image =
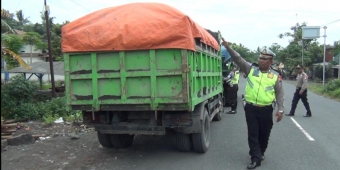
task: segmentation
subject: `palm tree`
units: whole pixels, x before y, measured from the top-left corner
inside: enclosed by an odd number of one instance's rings
[[[22,10],[20,10],[16,12],[16,16],[18,21],[19,21],[19,24],[21,28],[21,31],[23,31],[23,26],[28,23],[29,23],[31,22],[27,19],[29,18],[25,18]]]
[[[3,45],[4,42],[10,40],[10,37],[6,35],[2,34],[1,35],[1,53],[3,54],[12,56],[13,58],[14,59],[18,61],[20,65],[24,67],[28,70],[31,68],[21,59],[20,55],[19,55],[5,47]],[[5,21],[1,19],[1,26],[7,28],[10,32],[15,33],[15,32]],[[13,15],[7,11],[3,9],[1,11],[1,17],[5,17],[9,18]]]
[[[1,27],[3,27],[8,30],[12,33],[15,33],[15,31],[9,26],[5,20],[1,19]],[[10,12],[3,9],[1,9],[1,18],[5,17],[7,18],[11,18],[12,16],[12,14],[8,13]]]

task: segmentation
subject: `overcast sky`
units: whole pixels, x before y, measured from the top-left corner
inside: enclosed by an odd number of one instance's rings
[[[332,44],[336,41],[340,41],[340,9],[339,11],[340,2],[333,0],[323,0],[319,1],[313,0],[167,0],[149,1],[127,0],[47,0],[50,10],[50,16],[55,17],[54,23],[61,23],[67,20],[71,22],[85,15],[104,8],[121,5],[134,2],[157,2],[169,5],[181,11],[197,23],[203,27],[215,31],[220,31],[226,40],[237,43],[241,43],[252,50],[256,50],[258,46],[269,46],[273,43],[277,43],[285,48],[288,44],[288,39],[279,39],[278,34],[291,31],[289,28],[297,23],[307,22],[307,26],[323,26],[327,23],[327,35],[326,44]],[[43,9],[44,0],[1,0],[2,9],[8,10],[13,13],[18,10],[22,9],[25,17],[29,17],[29,20],[34,23],[41,22],[40,13]],[[324,43],[324,38],[322,37],[317,40],[322,44]],[[320,35],[324,35],[324,29],[320,29]]]

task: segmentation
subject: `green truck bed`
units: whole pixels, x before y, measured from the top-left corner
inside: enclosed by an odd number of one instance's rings
[[[200,42],[196,47],[198,52],[180,49],[167,49],[124,51],[76,53],[64,53],[65,65],[65,80],[67,104],[67,110],[107,111],[150,110],[170,111],[174,110],[193,111],[196,105],[218,94],[222,93],[223,89],[222,82],[222,65],[220,53],[212,48]]]

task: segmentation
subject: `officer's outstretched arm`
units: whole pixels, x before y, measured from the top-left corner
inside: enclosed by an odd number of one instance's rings
[[[242,58],[239,54],[240,53],[238,53],[229,46],[228,42],[225,41],[223,37],[222,39],[222,45],[224,45],[224,46],[228,51],[231,56],[232,60],[237,64],[237,66],[241,69],[239,70],[247,75],[249,74],[251,67],[247,62],[247,61]]]

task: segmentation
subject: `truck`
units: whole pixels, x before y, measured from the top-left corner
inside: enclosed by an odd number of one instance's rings
[[[219,43],[222,35],[218,32],[211,34],[177,9],[160,3],[134,3],[100,10],[73,21],[62,28],[62,49],[64,57],[65,73],[65,90],[67,110],[81,110],[84,124],[94,126],[97,133],[99,143],[106,148],[126,148],[132,145],[135,135],[165,135],[170,131],[176,132],[176,145],[179,150],[185,152],[193,150],[199,153],[206,153],[210,144],[211,120],[221,121],[223,111],[223,92],[222,63]]]

